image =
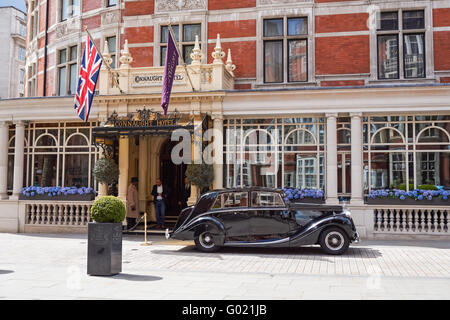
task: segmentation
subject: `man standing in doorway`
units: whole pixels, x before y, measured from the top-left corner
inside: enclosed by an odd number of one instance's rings
[[[168,191],[169,191],[166,185],[163,185],[160,178],[156,179],[156,183],[153,187],[151,195],[152,194],[154,198],[154,200],[155,210],[157,222],[157,228],[161,229],[165,229],[165,217],[166,205],[166,201],[168,197]]]
[[[191,195],[191,187],[189,183],[189,181],[187,177],[184,178],[184,183],[179,193],[179,201],[178,203],[182,210],[188,206],[187,203]]]
[[[129,229],[133,227],[136,223],[136,218],[138,218],[138,179],[137,177],[133,177],[127,191],[127,208],[126,212],[127,224],[127,229]]]

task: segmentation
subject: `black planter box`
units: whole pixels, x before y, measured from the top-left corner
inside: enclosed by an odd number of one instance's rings
[[[366,203],[370,205],[414,205],[426,207],[427,206],[450,206],[450,201],[448,200],[443,200],[440,198],[434,198],[431,200],[426,199],[420,200],[415,200],[411,198],[405,198],[405,200],[401,200],[396,198],[379,198],[375,199],[367,198]]]
[[[308,203],[319,204],[323,204],[325,203],[325,199],[321,198],[305,198],[301,199],[294,199],[288,200],[292,203]]]
[[[28,197],[22,194],[19,194],[19,200],[44,201],[91,201],[95,199],[95,194],[81,194],[83,195],[77,194],[59,195],[53,196],[51,197],[46,194],[42,195],[38,194],[33,196]]]
[[[90,222],[88,225],[88,246],[87,269],[87,274],[94,276],[109,276],[117,274],[122,271],[122,223],[104,223]]]

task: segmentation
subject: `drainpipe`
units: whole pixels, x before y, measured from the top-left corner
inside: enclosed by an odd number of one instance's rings
[[[45,31],[45,35],[44,54],[44,63],[43,88],[43,96],[46,96],[47,78],[47,56],[48,36],[48,31],[49,11],[49,0],[47,0],[46,5],[46,16]]]

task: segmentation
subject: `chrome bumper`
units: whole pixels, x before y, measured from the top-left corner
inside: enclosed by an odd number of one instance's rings
[[[359,236],[357,232],[355,232],[355,235],[353,239],[352,238],[352,242],[357,244],[358,242],[359,244]]]

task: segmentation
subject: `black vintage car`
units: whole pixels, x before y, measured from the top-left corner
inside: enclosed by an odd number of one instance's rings
[[[258,187],[246,188],[215,190],[202,195],[196,205],[184,209],[180,214],[173,232],[166,232],[167,237],[182,240],[194,240],[197,248],[205,252],[213,252],[224,246],[269,247],[295,247],[303,245],[319,244],[327,254],[342,254],[347,250],[351,242],[358,242],[358,236],[349,211],[338,205],[331,205],[300,203],[289,203],[284,200],[285,195],[283,190]]]

